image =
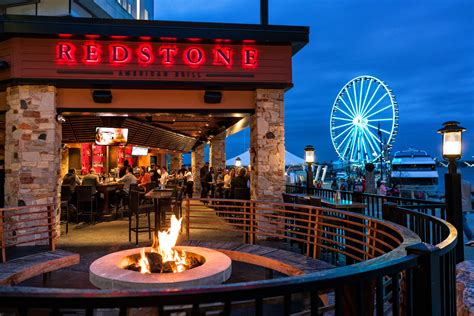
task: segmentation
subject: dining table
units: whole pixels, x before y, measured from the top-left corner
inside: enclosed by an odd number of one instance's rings
[[[155,216],[154,219],[155,230],[160,232],[161,228],[161,221],[162,215],[166,215],[165,214],[161,214],[160,204],[160,200],[166,198],[170,198],[172,197],[175,190],[173,189],[164,189],[156,188],[152,190],[151,190],[145,194],[145,197],[152,199],[153,199],[154,203]]]

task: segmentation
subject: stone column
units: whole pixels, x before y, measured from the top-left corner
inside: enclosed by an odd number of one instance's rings
[[[49,203],[58,204],[58,188],[60,184],[61,134],[61,127],[56,120],[56,87],[49,86],[21,85],[23,86],[14,86],[7,89],[7,105],[9,109],[6,114],[5,161],[6,174],[5,185],[5,206],[10,207],[21,205],[36,205]],[[59,215],[56,219],[59,223]]]
[[[170,171],[178,171],[182,166],[182,154],[179,152],[171,152],[170,155]]]
[[[194,149],[191,154],[191,163],[192,171],[194,178],[194,191],[195,197],[200,197],[196,194],[200,194],[201,191],[200,176],[199,177],[200,170],[204,165],[205,161],[204,160],[204,150],[205,144],[202,144]]]
[[[284,126],[284,91],[277,89],[256,89],[256,108],[255,113],[250,119],[250,162],[252,170],[250,179],[251,187],[251,199],[281,202],[283,193],[285,189],[284,169],[285,165]]]
[[[225,142],[226,138],[226,133],[224,132],[214,137],[210,142],[210,156],[209,160],[210,164],[210,167],[213,167],[215,173],[219,168],[224,169],[226,166],[226,146]]]

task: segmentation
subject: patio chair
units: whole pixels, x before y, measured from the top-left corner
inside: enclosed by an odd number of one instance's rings
[[[151,230],[152,232],[151,223],[150,212],[152,212],[154,208],[153,205],[145,204],[140,204],[140,192],[136,190],[131,190],[129,193],[129,242],[131,242],[131,237],[132,231],[135,232],[135,240],[136,238],[135,244],[138,244],[138,233],[148,232],[149,239],[151,239]],[[147,226],[140,226],[140,215],[143,214],[147,216]],[[133,216],[135,219],[135,224],[132,228],[132,220]]]

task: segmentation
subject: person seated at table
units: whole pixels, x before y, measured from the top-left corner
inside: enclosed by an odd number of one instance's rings
[[[168,181],[169,176],[167,170],[167,169],[164,165],[161,169],[161,173],[160,182],[162,188],[165,188]]]
[[[117,180],[118,183],[122,183],[123,185],[122,189],[118,192],[118,199],[115,204],[116,205],[120,205],[121,200],[123,205],[123,200],[128,197],[130,190],[130,185],[132,184],[136,184],[137,182],[137,178],[133,175],[133,171],[132,167],[128,167],[124,176]]]
[[[62,184],[64,186],[69,186],[70,191],[71,195],[70,203],[74,205],[76,200],[75,193],[75,187],[79,185],[81,185],[81,179],[77,176],[76,171],[74,168],[70,168],[72,169],[69,169],[67,174],[63,177]]]
[[[141,167],[140,174],[140,175],[137,181],[139,183],[138,186],[142,188],[146,189],[146,185],[151,182],[151,177],[150,173],[147,172],[145,167]]]
[[[96,194],[97,192],[96,188],[100,183],[99,177],[98,176],[93,168],[91,168],[88,174],[84,176],[83,175],[82,184],[84,186],[92,186],[92,190],[93,194]]]

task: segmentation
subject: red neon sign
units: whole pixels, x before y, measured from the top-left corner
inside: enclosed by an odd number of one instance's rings
[[[137,44],[133,43],[114,42],[107,44],[97,42],[92,40],[88,40],[83,42],[79,45],[69,41],[61,41],[56,43],[55,57],[57,63],[62,64],[74,65],[79,61],[83,64],[88,65],[105,63],[111,65],[120,66],[137,63],[143,66],[147,66],[153,64],[160,64],[164,66],[170,67],[176,64],[184,64],[192,68],[198,68],[206,64],[229,69],[236,66],[246,69],[253,69],[258,67],[259,61],[259,53],[258,49],[252,46],[245,46],[239,48],[228,46],[224,46],[217,44],[212,46],[208,45],[193,44],[187,45],[164,43],[160,45],[147,42],[142,42]]]

